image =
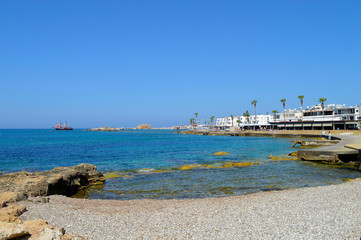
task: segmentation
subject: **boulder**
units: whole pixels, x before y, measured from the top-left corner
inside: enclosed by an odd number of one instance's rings
[[[61,240],[61,238],[64,234],[65,232],[63,228],[44,228],[40,233],[39,235],[35,237],[36,236],[32,236],[28,239],[31,240]]]
[[[50,227],[46,221],[41,219],[36,219],[38,220],[29,220],[24,222],[23,225],[25,228],[33,238],[37,236],[42,232],[44,228]]]
[[[79,237],[75,237],[69,234],[65,233],[65,231],[63,228],[59,228],[49,225],[46,221],[41,219],[36,219],[38,220],[34,220],[26,221],[22,224],[29,233],[30,237],[26,239],[29,240],[78,240],[83,239],[85,238]]]
[[[89,164],[82,164],[72,167],[58,167],[48,171],[42,172],[37,172],[31,173],[27,172],[9,173],[11,174],[0,175],[0,206],[10,202],[14,202],[25,199],[28,197],[45,196],[55,194],[70,196],[76,193],[80,188],[100,182],[104,182],[105,180],[103,173],[96,171],[96,166]]]
[[[26,211],[26,207],[23,205],[12,204],[0,209],[0,220],[1,222],[14,223],[21,223],[20,219],[18,219],[18,215],[19,216]]]
[[[29,233],[25,228],[25,227],[19,224],[14,223],[10,223],[0,222],[0,239],[3,240],[12,239],[20,237],[28,234]]]
[[[18,201],[25,199],[25,195],[21,194],[17,192],[6,191],[2,192],[1,191],[2,189],[0,188],[0,208],[3,207],[4,207],[8,204],[6,203],[10,203]],[[3,184],[2,185],[0,180],[0,186],[2,187],[6,184],[5,180]]]

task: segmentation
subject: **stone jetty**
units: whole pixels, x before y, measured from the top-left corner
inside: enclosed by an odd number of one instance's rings
[[[321,147],[312,149],[304,149],[298,151],[298,157],[302,160],[323,162],[332,163],[347,163],[351,165],[360,166],[361,156],[361,135],[353,135],[341,134],[336,136],[341,140],[338,143],[334,145]]]

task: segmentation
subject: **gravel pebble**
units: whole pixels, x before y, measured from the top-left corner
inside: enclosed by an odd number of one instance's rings
[[[265,192],[247,195],[217,198],[177,200],[131,200],[127,201],[113,200],[93,200],[69,198],[62,196],[50,196],[50,203],[43,203],[25,202],[28,211],[21,216],[21,220],[45,219],[49,224],[64,228],[68,233],[90,239],[233,239],[330,239],[334,240],[345,239],[360,239],[361,233],[361,180],[336,185],[287,190],[283,191]]]

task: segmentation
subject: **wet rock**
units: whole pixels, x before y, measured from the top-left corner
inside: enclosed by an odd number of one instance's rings
[[[118,178],[122,176],[114,172],[110,172],[112,173],[109,173],[103,177],[107,178],[106,179],[114,178]]]
[[[253,164],[249,162],[240,162],[236,163],[233,163],[233,166],[236,167],[241,167],[252,166]]]
[[[280,160],[280,158],[272,155],[269,155],[269,158],[273,160]]]
[[[212,155],[218,156],[229,155],[229,153],[228,152],[220,151],[215,153]]]
[[[297,152],[293,152],[288,154],[289,156],[293,156],[297,157]]]
[[[28,234],[29,233],[25,228],[25,227],[19,224],[14,223],[10,223],[0,222],[0,239],[3,240],[12,239],[20,237]]]
[[[221,167],[226,168],[233,167],[233,164],[230,162],[229,162],[225,164]]]

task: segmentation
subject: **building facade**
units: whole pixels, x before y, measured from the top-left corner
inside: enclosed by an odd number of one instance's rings
[[[242,116],[232,117],[217,118],[215,127],[218,129],[223,130],[231,130],[244,129],[246,130],[251,129],[269,129],[271,126],[271,122],[273,122],[273,117],[270,115],[252,115],[248,117]]]
[[[347,130],[357,129],[360,127],[361,117],[361,105],[350,106],[342,105],[328,104],[323,110],[321,105],[316,105],[311,108],[307,107],[304,111],[292,110],[287,110],[283,113],[277,113],[275,120],[271,124],[272,128],[282,129],[297,130],[319,130],[323,129],[328,130],[338,130],[342,129]]]

